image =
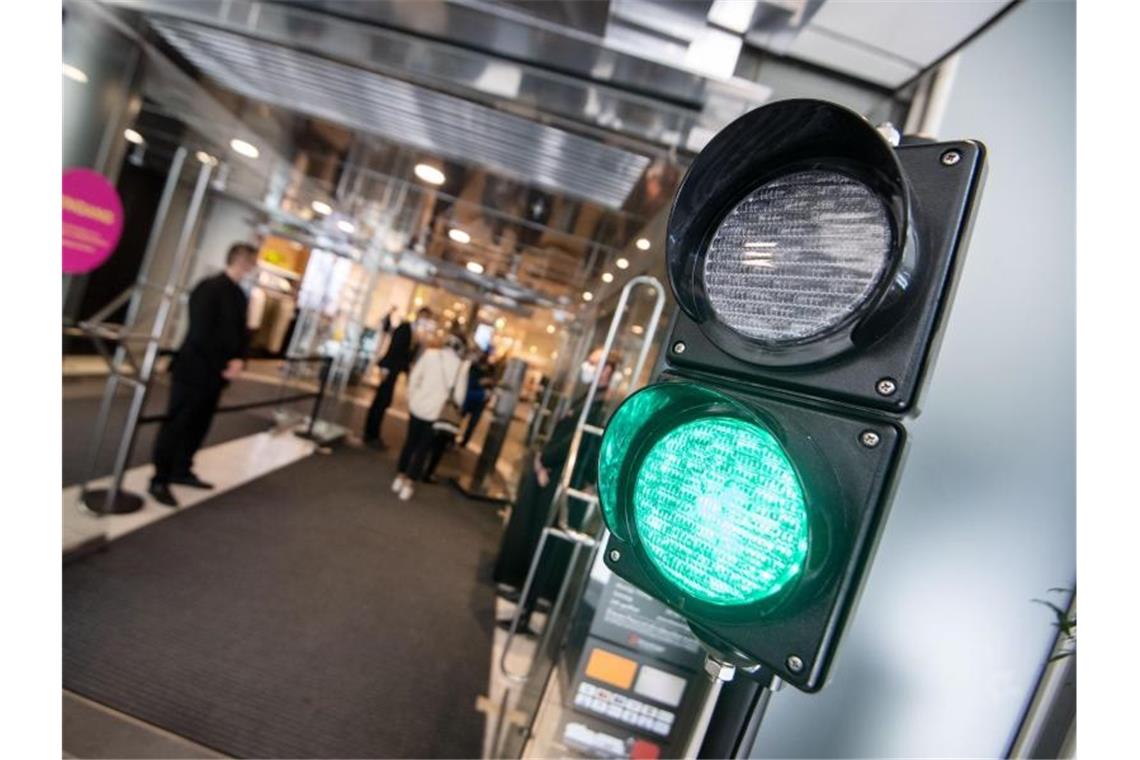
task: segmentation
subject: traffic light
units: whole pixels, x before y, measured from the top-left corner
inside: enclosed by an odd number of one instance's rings
[[[805,692],[822,688],[887,513],[906,438],[902,420],[913,413],[949,304],[984,175],[984,147],[973,140],[892,147],[862,116],[830,103],[794,99],[761,107],[729,125],[697,156],[677,193],[668,223],[667,267],[679,308],[652,383],[625,400],[608,423],[600,452],[599,498],[610,535],[604,558],[611,570],[684,615],[693,631],[720,659],[748,668],[761,664]]]

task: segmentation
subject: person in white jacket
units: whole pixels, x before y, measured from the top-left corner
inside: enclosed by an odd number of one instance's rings
[[[430,345],[412,367],[408,380],[407,395],[410,414],[406,438],[398,460],[398,473],[391,487],[403,501],[410,499],[414,492],[414,483],[421,479],[430,454],[434,435],[433,424],[440,416],[449,398],[460,407],[465,397],[467,386],[468,364],[461,358],[464,342],[462,336],[451,334],[442,344]]]

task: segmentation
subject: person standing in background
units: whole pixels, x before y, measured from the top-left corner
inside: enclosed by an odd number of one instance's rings
[[[380,435],[384,416],[391,403],[396,383],[400,374],[409,370],[416,347],[414,341],[416,335],[424,333],[429,330],[432,313],[428,307],[419,308],[414,324],[404,321],[393,329],[391,322],[394,310],[385,316],[382,327],[383,333],[391,333],[391,339],[385,354],[378,364],[382,374],[382,379],[367,414],[363,435],[363,443],[381,451],[387,448]]]
[[[486,406],[490,389],[495,386],[494,368],[490,361],[490,351],[482,351],[469,372],[467,392],[462,412],[468,419],[460,445],[467,446]]]
[[[587,416],[587,424],[604,427],[609,387],[619,360],[612,355],[606,360],[602,349],[597,347],[580,367],[580,381],[583,393],[557,422],[547,443],[535,453],[523,478],[503,534],[499,553],[493,572],[493,580],[501,586],[512,588],[512,592],[499,592],[502,597],[522,605],[518,630],[525,634],[533,634],[529,624],[537,599],[541,596],[549,598],[565,574],[570,558],[565,546],[556,547],[547,554],[545,564],[539,568],[527,599],[520,601],[519,596],[543,530],[551,521],[554,495],[569,457],[574,432],[585,405],[586,390],[599,372],[597,388]],[[569,483],[572,488],[587,490],[596,486],[600,438],[592,435],[583,436]],[[572,522],[582,517],[581,502],[572,499],[569,506]],[[497,621],[498,627],[510,629],[511,619]]]
[[[439,418],[449,400],[458,408],[462,403],[467,385],[468,366],[461,356],[464,341],[460,335],[450,335],[445,342],[429,346],[414,364],[409,375],[408,391],[409,420],[406,438],[398,462],[398,473],[392,484],[392,489],[402,501],[410,499],[414,492],[414,483],[422,478],[430,456],[435,435],[434,424]]]
[[[171,483],[207,490],[214,487],[199,478],[192,470],[193,458],[207,434],[222,391],[229,382],[239,376],[244,366],[249,339],[248,320],[248,299],[240,284],[257,267],[257,249],[248,243],[234,243],[227,252],[225,271],[200,282],[191,292],[188,305],[189,325],[186,337],[173,362],[171,390],[167,413],[158,433],[153,453],[154,473],[148,491],[159,503],[176,508],[178,503],[170,490]]]

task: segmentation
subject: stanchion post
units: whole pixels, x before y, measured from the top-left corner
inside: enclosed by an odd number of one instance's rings
[[[315,424],[319,416],[323,402],[331,370],[331,357],[322,357],[321,362],[322,366],[321,371],[321,376],[316,397],[306,433],[306,437],[312,439],[314,435]]]
[[[113,466],[110,485],[103,494],[102,509],[93,511],[107,513],[134,511],[141,507],[142,499],[132,494],[128,500],[122,490],[122,481],[136,442],[138,424],[148,393],[159,350],[182,278],[189,269],[187,257],[209,183],[211,165],[201,164],[197,179],[156,314],[148,337],[143,361],[138,371],[138,375]],[[154,252],[149,245],[137,292],[132,297],[127,320],[129,324],[133,323],[140,305],[142,292]],[[180,169],[186,153],[185,148],[180,147],[171,170]],[[84,500],[88,509],[92,509],[92,493],[84,490]],[[150,242],[156,243],[158,231],[154,230]],[[122,342],[115,355],[126,350]],[[173,183],[177,185],[177,174],[173,175]],[[120,498],[129,503],[119,505]],[[118,367],[112,367],[113,374]]]

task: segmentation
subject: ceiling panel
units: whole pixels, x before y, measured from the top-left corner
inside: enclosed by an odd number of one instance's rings
[[[223,86],[248,97],[427,150],[468,165],[482,166],[526,184],[535,185],[615,209],[620,209],[649,162],[648,157],[456,97],[280,45],[190,22],[151,18],[151,25],[196,67]]]

